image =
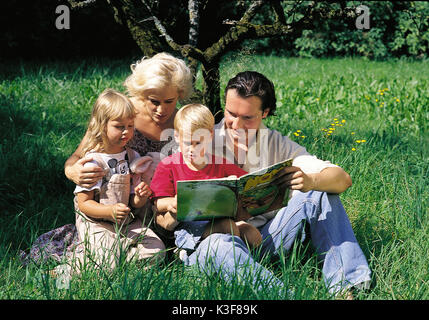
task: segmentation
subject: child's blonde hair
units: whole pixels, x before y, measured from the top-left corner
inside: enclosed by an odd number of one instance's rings
[[[129,98],[123,94],[113,89],[108,88],[101,93],[94,104],[92,112],[88,126],[86,143],[83,147],[81,156],[84,156],[89,151],[94,149],[97,151],[104,151],[104,149],[107,144],[107,124],[109,120],[126,119],[135,118],[137,112]]]
[[[174,123],[174,127],[180,135],[185,131],[190,134],[194,133],[197,129],[206,129],[212,132],[215,122],[214,117],[212,113],[205,105],[199,104],[194,103],[192,104],[188,104],[179,109],[175,116]]]
[[[129,95],[133,97],[142,97],[145,91],[152,89],[161,89],[169,86],[173,86],[177,88],[179,95],[179,99],[185,99],[189,97],[192,91],[192,74],[190,69],[186,65],[184,61],[166,53],[159,53],[150,58],[145,57],[131,66],[132,74],[125,80],[124,85],[126,88]]]

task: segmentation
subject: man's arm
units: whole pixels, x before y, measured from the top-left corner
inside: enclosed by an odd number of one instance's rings
[[[349,188],[352,184],[352,180],[349,174],[339,167],[329,167],[324,169],[318,173],[304,173],[299,167],[293,166],[284,169],[287,175],[285,180],[290,189],[305,192],[313,190],[339,194],[343,192]]]

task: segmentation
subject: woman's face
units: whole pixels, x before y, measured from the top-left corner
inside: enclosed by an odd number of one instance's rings
[[[173,114],[175,110],[179,95],[177,88],[172,86],[159,89],[151,89],[145,92],[143,99],[145,109],[147,113],[154,122],[159,125],[167,122]]]

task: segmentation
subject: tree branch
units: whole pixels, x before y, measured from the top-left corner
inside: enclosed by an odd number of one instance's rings
[[[160,20],[154,15],[149,18],[145,19],[139,22],[149,21],[150,20],[154,21],[156,27],[158,31],[165,39],[168,44],[172,49],[181,53],[185,57],[190,57],[198,60],[202,62],[206,60],[204,53],[200,50],[194,46],[188,44],[182,45],[179,44],[170,36]],[[152,14],[151,8],[148,6],[144,0],[141,0],[151,14]]]
[[[241,23],[246,23],[251,21],[251,20],[254,16],[259,8],[264,4],[264,0],[253,1],[252,3],[245,12],[242,17],[239,21],[227,19],[223,20],[223,24],[228,24],[235,25]]]
[[[264,3],[266,1],[260,0],[256,0],[258,1],[253,1],[240,20],[240,22],[244,23],[246,22],[250,22],[251,20],[259,9]]]
[[[205,55],[209,61],[218,58],[222,53],[226,51],[229,46],[242,40],[247,39],[263,38],[278,35],[285,35],[292,32],[294,30],[288,25],[284,25],[280,23],[276,23],[272,25],[257,25],[246,22],[239,22],[236,26],[232,27],[221,39],[210,47],[205,50]]]
[[[285,17],[283,8],[280,3],[280,0],[275,0],[271,2],[271,5],[275,13],[276,17],[276,22],[278,22],[284,25],[286,25],[286,19]]]
[[[77,1],[72,0],[68,0],[72,8],[73,9],[78,8],[78,9],[93,5],[94,3],[95,5],[96,0]]]
[[[190,24],[189,35],[189,41],[188,43],[193,46],[197,46],[199,31],[199,20],[200,14],[199,16],[200,1],[198,0],[189,0],[188,2],[189,20]]]

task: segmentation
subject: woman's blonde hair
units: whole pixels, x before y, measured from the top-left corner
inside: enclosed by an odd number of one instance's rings
[[[184,61],[173,56],[167,53],[159,53],[150,58],[145,57],[131,66],[132,74],[123,82],[128,94],[133,97],[139,97],[143,96],[144,92],[151,89],[161,89],[169,86],[173,86],[177,88],[179,95],[179,99],[185,99],[189,97],[192,91],[192,74],[190,69],[186,65]]]
[[[113,89],[108,88],[101,93],[94,104],[87,131],[87,137],[85,145],[83,147],[81,157],[91,150],[104,151],[105,147],[107,144],[107,124],[109,120],[126,119],[136,118],[136,111],[132,103],[128,97],[121,93]]]
[[[188,104],[179,109],[177,113],[174,120],[174,127],[180,135],[185,131],[189,134],[193,133],[199,129],[206,129],[212,131],[214,126],[215,120],[213,115],[211,111],[205,106],[201,104]]]

